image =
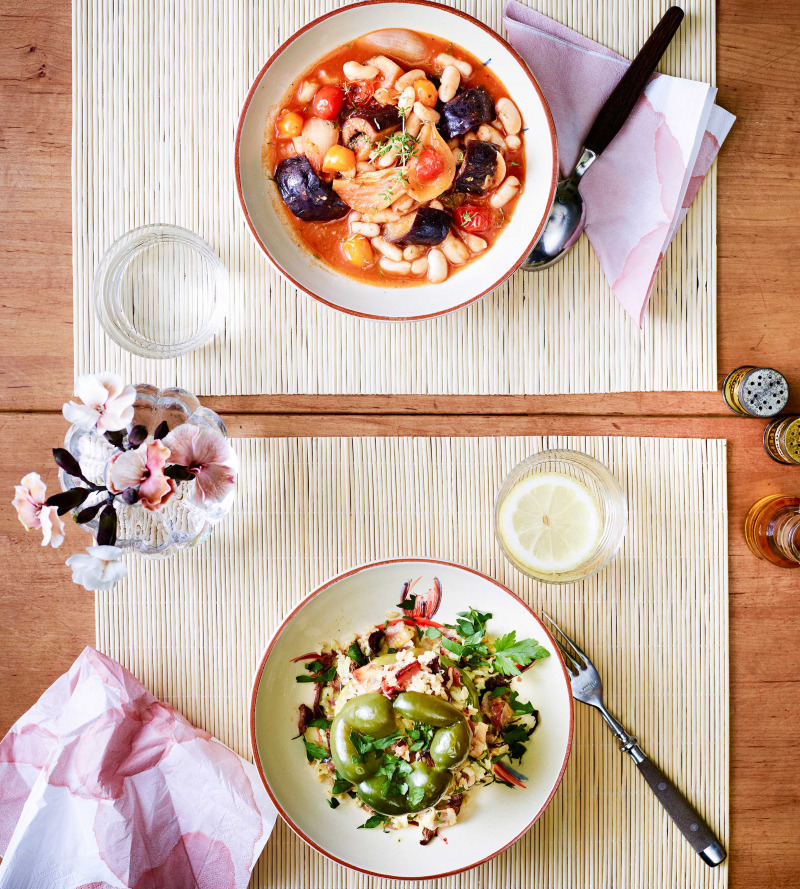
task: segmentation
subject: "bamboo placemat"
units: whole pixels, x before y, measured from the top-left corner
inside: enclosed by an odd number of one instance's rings
[[[493,394],[681,390],[713,390],[716,386],[716,169],[710,172],[662,265],[641,332],[614,300],[586,238],[561,264],[541,274],[518,273],[485,300],[450,316],[411,324],[385,324],[353,318],[326,308],[302,294],[272,270],[247,229],[235,195],[232,148],[239,111],[250,84],[273,50],[306,22],[344,3],[339,0],[127,0],[121,3],[73,0],[73,192],[75,373],[111,368],[129,379],[145,379],[162,386],[180,385],[200,394],[384,393]],[[124,352],[105,335],[95,318],[90,297],[94,273],[105,249],[127,230],[151,223],[175,223],[199,233],[218,252],[231,275],[232,297],[225,329],[209,347],[170,361],[144,360]],[[635,54],[671,0],[527,0],[532,6],[630,58]],[[686,19],[662,63],[661,71],[715,83],[715,0],[685,0]],[[503,0],[446,0],[500,31]]]
[[[602,672],[608,704],[648,751],[689,795],[724,842],[728,836],[728,680],[726,446],[722,440],[594,438],[286,438],[236,440],[243,465],[237,507],[204,546],[164,561],[132,560],[127,581],[96,598],[98,648],[122,662],[154,692],[243,755],[250,756],[246,717],[252,675],[271,632],[302,597],[330,576],[362,562],[401,556],[427,556],[460,562],[493,576],[575,633]],[[686,889],[725,889],[728,868],[708,869],[678,833],[628,758],[623,756],[597,713],[577,704],[573,751],[562,786],[541,819],[523,839],[492,862],[439,884],[464,889]],[[536,584],[509,566],[493,538],[491,507],[504,475],[523,457],[547,447],[574,447],[594,455],[611,468],[625,489],[632,518],[621,554],[605,571],[583,583],[559,587]],[[310,849],[280,821],[255,871],[252,886],[261,889],[346,889],[401,886],[350,872]]]

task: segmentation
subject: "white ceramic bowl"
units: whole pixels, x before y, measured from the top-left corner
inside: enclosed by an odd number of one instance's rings
[[[325,304],[349,314],[383,320],[410,320],[436,316],[461,308],[489,293],[511,275],[531,251],[546,221],[553,198],[557,176],[557,154],[554,124],[541,90],[520,56],[497,34],[467,14],[424,0],[367,0],[323,15],[296,33],[277,50],[261,70],[247,95],[239,120],[235,148],[235,171],[239,198],[250,229],[272,264],[297,287]],[[379,288],[335,271],[312,257],[310,250],[297,241],[276,188],[268,188],[262,170],[262,146],[267,116],[274,112],[292,82],[308,66],[338,46],[379,28],[414,27],[423,32],[444,36],[491,65],[522,113],[525,129],[526,181],[511,221],[491,249],[441,284]]]
[[[471,868],[495,856],[520,838],[542,814],[561,781],[572,743],[573,705],[566,670],[550,634],[526,604],[502,585],[476,571],[450,563],[424,559],[400,559],[365,565],[334,578],[306,597],[275,632],[256,672],[251,698],[250,731],[255,760],[267,789],[281,816],[304,840],[333,860],[371,875],[397,879],[433,879]],[[552,653],[524,673],[518,689],[521,698],[531,700],[540,713],[540,721],[519,770],[527,777],[526,790],[493,784],[472,793],[455,826],[446,830],[447,843],[438,839],[423,848],[416,829],[387,832],[356,829],[366,820],[363,811],[346,803],[332,811],[327,804],[328,795],[308,768],[302,744],[296,739],[298,704],[310,703],[308,687],[295,682],[299,669],[290,659],[318,648],[327,640],[342,639],[383,620],[387,612],[395,611],[405,582],[421,576],[419,589],[427,589],[436,576],[442,585],[442,601],[435,620],[452,624],[457,613],[472,605],[494,615],[487,628],[495,636],[515,629],[519,638],[534,637]]]

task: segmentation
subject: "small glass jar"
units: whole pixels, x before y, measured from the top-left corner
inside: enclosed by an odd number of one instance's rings
[[[730,372],[723,383],[723,397],[728,407],[737,414],[764,418],[776,416],[785,408],[789,397],[789,388],[785,377],[779,372],[770,368],[760,368],[749,366],[742,366]]]
[[[496,498],[494,514],[495,534],[501,548],[508,559],[521,571],[534,579],[549,583],[565,583],[578,581],[590,577],[608,564],[617,553],[621,545],[627,528],[628,510],[624,493],[617,479],[602,463],[585,453],[566,449],[543,451],[519,463],[505,479]],[[536,570],[520,561],[507,545],[500,528],[502,506],[518,485],[530,476],[545,474],[566,476],[575,480],[588,490],[598,511],[600,531],[592,552],[578,564],[568,570],[552,572]]]
[[[94,285],[94,307],[101,325],[110,338],[127,351],[143,357],[160,359],[173,358],[197,349],[212,339],[223,324],[228,301],[228,274],[219,257],[204,240],[189,230],[174,225],[151,225],[127,232],[108,248],[97,269]]]
[[[763,441],[766,452],[776,462],[784,464],[800,464],[800,416],[793,415],[784,417],[778,417],[767,424],[764,433]]]
[[[759,558],[785,568],[800,568],[800,497],[785,495],[770,495],[756,502],[746,516],[744,526],[745,539],[752,552]]]
[[[117,516],[117,546],[124,550],[148,556],[163,557],[182,549],[198,545],[209,537],[214,526],[231,511],[235,495],[235,488],[222,501],[211,504],[198,502],[192,497],[189,483],[179,483],[175,493],[159,511],[147,511],[140,503],[126,504],[118,497],[113,501]],[[148,384],[137,384],[133,424],[144,426],[150,436],[164,420],[171,430],[185,423],[215,429],[227,438],[227,430],[221,418],[214,412],[201,406],[195,395],[179,388],[161,389]],[[86,478],[93,483],[106,484],[109,462],[118,451],[96,428],[88,431],[73,425],[68,431],[65,440],[65,447],[79,463]],[[79,481],[60,469],[58,478],[64,491],[80,486]],[[99,522],[95,519],[81,526],[96,535]],[[83,507],[91,506],[103,495],[90,495]]]

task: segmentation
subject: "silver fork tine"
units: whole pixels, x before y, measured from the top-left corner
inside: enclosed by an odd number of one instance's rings
[[[591,663],[586,655],[577,645],[555,622],[547,613],[543,611],[542,614],[573,650],[576,657],[585,664],[587,665]],[[573,661],[577,658],[573,657]]]
[[[575,675],[580,671],[580,667],[577,663],[572,655],[555,636],[553,638],[556,644],[556,645],[563,657],[570,674]]]

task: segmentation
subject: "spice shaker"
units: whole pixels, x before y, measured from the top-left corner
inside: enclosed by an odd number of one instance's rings
[[[761,368],[749,366],[742,366],[730,372],[723,383],[723,397],[730,410],[740,415],[764,418],[773,417],[780,413],[786,406],[789,396],[789,388],[785,377],[779,372],[771,368]]]

